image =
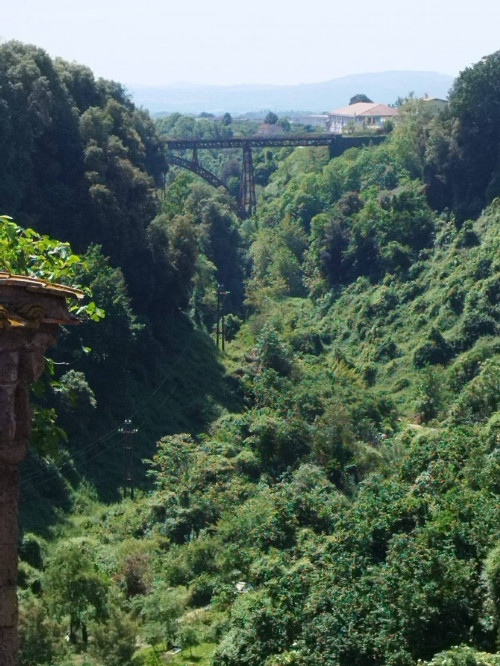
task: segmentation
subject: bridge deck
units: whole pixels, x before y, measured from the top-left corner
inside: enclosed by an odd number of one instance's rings
[[[385,137],[381,136],[363,136],[345,137],[339,134],[323,134],[321,135],[300,135],[273,137],[257,137],[259,136],[213,139],[166,139],[167,147],[172,150],[199,149],[221,149],[251,147],[261,148],[266,147],[328,146],[342,146],[342,151],[351,146],[365,145],[370,142],[374,144],[380,143]]]
[[[196,148],[200,149],[221,148],[243,148],[243,146],[259,147],[276,146],[304,146],[327,145],[335,142],[338,135],[321,135],[319,136],[265,137],[244,137],[213,139],[189,139],[175,140],[167,139],[167,144],[170,149],[189,149]]]

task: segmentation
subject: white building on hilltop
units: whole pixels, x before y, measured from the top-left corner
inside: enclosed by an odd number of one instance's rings
[[[341,107],[334,110],[329,113],[329,131],[333,133],[342,133],[344,127],[350,123],[365,125],[369,128],[375,128],[382,127],[384,121],[398,116],[398,109],[382,103],[373,103],[359,102],[354,104]]]

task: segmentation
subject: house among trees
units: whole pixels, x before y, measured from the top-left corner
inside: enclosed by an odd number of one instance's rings
[[[323,130],[327,129],[329,125],[329,114],[325,113],[319,114],[293,114],[292,119],[293,124],[300,124],[305,126],[309,126],[315,128],[320,128]]]
[[[343,129],[346,125],[354,123],[358,125],[364,125],[375,128],[381,127],[386,120],[391,119],[398,115],[398,109],[382,103],[366,102],[358,102],[335,109],[329,113],[329,131],[333,133],[342,133]]]
[[[434,115],[436,115],[444,111],[448,108],[448,101],[440,98],[432,97],[426,95],[422,98],[426,104],[426,108],[430,109]]]
[[[277,137],[281,136],[285,133],[283,128],[280,124],[274,123],[269,123],[263,122],[259,127],[256,134],[261,137]]]

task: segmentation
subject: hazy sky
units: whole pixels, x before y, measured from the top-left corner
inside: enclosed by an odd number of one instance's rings
[[[49,54],[87,65],[98,75],[128,84],[165,84],[180,81],[220,84],[249,83],[293,84],[324,81],[350,74],[392,70],[430,70],[454,75],[483,56],[500,49],[499,21],[500,7],[498,0],[325,0],[122,0],[2,0],[0,11],[0,37],[35,44],[46,49]]]

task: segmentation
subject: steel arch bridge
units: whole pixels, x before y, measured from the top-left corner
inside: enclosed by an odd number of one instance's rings
[[[328,146],[331,158],[340,156],[347,148],[378,144],[385,140],[385,136],[363,136],[347,137],[337,134],[317,134],[317,135],[267,137],[205,139],[166,139],[167,153],[167,160],[169,164],[176,165],[189,170],[197,174],[215,187],[222,187],[228,189],[224,182],[214,174],[200,164],[198,157],[198,151],[204,149],[229,149],[240,148],[243,153],[241,188],[238,201],[233,204],[233,209],[242,220],[249,217],[255,212],[256,204],[255,178],[252,154],[252,148],[278,147],[321,146]],[[173,151],[187,151],[192,151],[190,159],[173,154]]]

